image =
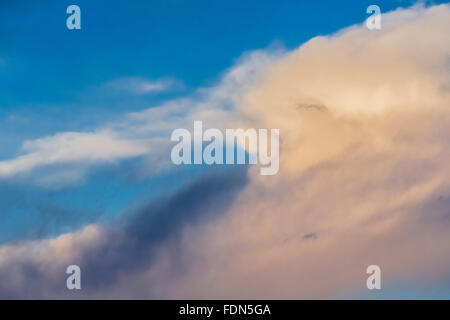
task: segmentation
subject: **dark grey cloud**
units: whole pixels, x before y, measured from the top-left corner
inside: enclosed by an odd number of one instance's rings
[[[154,250],[162,242],[176,239],[182,229],[189,225],[196,225],[215,218],[227,209],[240,189],[246,184],[247,180],[245,169],[230,169],[202,177],[174,195],[160,198],[137,210],[131,217],[120,224],[112,227],[109,232],[110,245],[101,250],[101,257],[96,252],[86,257],[82,267],[85,272],[86,286],[93,288],[111,283],[125,270],[129,272],[134,272],[147,267],[151,264]]]
[[[309,234],[304,234],[302,238],[305,240],[312,239],[317,239],[317,234],[315,233],[307,233]]]
[[[82,268],[82,290],[77,292],[66,290],[65,285],[66,277],[65,270],[61,270],[60,274],[51,274],[43,270],[41,266],[26,260],[10,264],[0,272],[0,298],[7,299],[26,298],[85,298],[102,291],[107,292],[109,287],[114,287],[118,279],[124,275],[132,275],[147,269],[155,262],[156,252],[161,246],[170,242],[175,245],[180,239],[181,231],[188,226],[196,226],[210,222],[225,212],[241,189],[247,184],[247,167],[234,167],[219,170],[205,174],[173,195],[161,197],[129,213],[120,221],[104,226],[106,241],[101,245],[84,251],[80,260],[72,262]],[[123,292],[122,299],[134,295],[130,292]]]

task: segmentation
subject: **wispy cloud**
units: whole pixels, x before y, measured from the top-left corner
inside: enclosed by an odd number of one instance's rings
[[[14,159],[0,162],[0,177],[7,178],[19,174],[28,172],[40,166],[66,163],[83,162],[94,164],[104,162],[111,162],[122,158],[135,157],[150,152],[144,141],[134,141],[115,136],[114,132],[103,131],[90,133],[67,132],[31,141],[25,141],[22,148],[24,154]]]
[[[126,77],[124,78],[120,78],[106,83],[102,86],[102,90],[110,94],[124,94],[139,95],[152,94],[162,92],[179,87],[181,85],[180,82],[174,79],[170,78],[154,80],[154,81],[143,78],[137,77]]]
[[[245,57],[237,66],[230,69],[217,85],[209,88],[201,88],[193,95],[185,98],[172,100],[140,112],[124,114],[121,120],[112,123],[108,123],[93,132],[63,132],[50,136],[24,142],[21,151],[21,155],[12,159],[0,161],[0,179],[12,178],[17,175],[29,173],[43,166],[47,166],[74,163],[83,164],[85,168],[103,163],[146,155],[148,160],[149,172],[154,172],[170,165],[170,133],[177,128],[192,126],[194,120],[201,119],[210,127],[224,127],[242,117],[235,110],[236,103],[253,81],[257,78],[269,61],[276,58],[269,53],[255,52]],[[126,80],[119,80],[105,86],[142,92],[151,88],[151,84],[126,78]],[[71,182],[75,179],[74,175],[85,175],[89,170],[74,171],[69,175]],[[54,180],[52,177],[44,176],[39,180],[45,181]],[[152,84],[157,87],[163,87],[168,84]],[[64,177],[59,173],[58,177]]]

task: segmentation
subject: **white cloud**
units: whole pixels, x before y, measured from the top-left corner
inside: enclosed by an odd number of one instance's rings
[[[241,63],[229,70],[216,86],[200,89],[192,96],[181,99],[172,100],[140,112],[130,113],[124,115],[121,121],[108,124],[92,133],[86,132],[62,132],[49,137],[24,142],[22,149],[23,154],[10,160],[0,161],[0,178],[11,178],[18,174],[29,173],[42,166],[76,163],[83,164],[83,170],[72,170],[70,174],[52,173],[48,176],[39,177],[40,185],[44,186],[58,178],[70,182],[79,180],[88,172],[87,167],[102,163],[145,155],[149,157],[147,172],[154,174],[157,170],[163,170],[170,165],[170,133],[177,128],[190,128],[195,120],[202,119],[205,125],[211,127],[224,128],[240,119],[240,115],[235,110],[236,105],[248,88],[250,84],[257,80],[269,61],[276,59],[277,55],[257,51],[247,55],[242,59]],[[138,94],[167,87],[170,82],[152,83],[133,78],[126,78],[114,81],[104,86],[123,90],[132,91]]]
[[[39,265],[43,265],[47,268],[51,267],[51,269],[57,268],[66,264],[71,264],[75,259],[80,259],[85,250],[101,244],[103,239],[103,231],[98,225],[89,225],[76,232],[63,234],[53,239],[35,240],[14,244],[5,245],[0,247],[0,267],[4,267],[12,262],[22,261],[25,259],[33,262]]]
[[[109,162],[119,159],[139,156],[147,153],[150,151],[145,141],[134,140],[130,140],[118,137],[112,132],[106,131],[98,131],[100,132],[89,133],[67,132],[31,141],[25,141],[22,147],[23,155],[13,159],[0,162],[0,177],[7,178],[19,174],[28,172],[40,166],[57,164],[82,162],[90,164]]]
[[[124,77],[126,78],[121,78],[105,83],[102,87],[102,89],[110,94],[124,93],[126,94],[143,95],[145,94],[162,92],[173,88],[179,86],[179,82],[173,79],[168,78],[166,79],[160,79],[152,81],[144,78],[136,77]]]

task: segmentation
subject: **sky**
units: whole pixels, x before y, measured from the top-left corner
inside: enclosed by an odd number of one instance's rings
[[[0,5],[0,289],[0,298],[113,298],[375,298],[448,298],[450,291],[448,217],[448,139],[450,60],[450,6],[444,1],[380,1],[382,29],[370,31],[364,26],[370,1],[128,1],[114,4],[109,1],[20,1],[1,0]],[[171,132],[178,128],[192,129],[194,120],[201,120],[208,128],[280,128],[280,172],[273,176],[261,176],[256,165],[174,165],[171,161]],[[76,292],[65,289],[65,268],[74,263],[83,269],[83,289]],[[366,287],[366,266],[373,264],[381,266],[383,290],[369,291]],[[66,8],[73,3],[81,7],[81,30],[68,30]]]

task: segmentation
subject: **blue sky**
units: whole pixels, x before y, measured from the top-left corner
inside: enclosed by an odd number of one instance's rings
[[[367,17],[366,9],[374,1],[321,1],[163,0],[157,1],[53,0],[0,0],[0,162],[20,157],[27,150],[25,141],[32,141],[31,151],[36,147],[36,140],[64,132],[91,132],[128,125],[126,114],[141,112],[177,99],[196,99],[202,88],[212,88],[222,81],[228,70],[237,64],[244,54],[255,50],[282,51],[293,50],[315,36],[328,35],[350,25],[362,23]],[[0,245],[15,243],[22,240],[49,238],[68,232],[72,232],[92,223],[109,224],[123,218],[159,197],[172,196],[207,171],[224,174],[202,166],[159,171],[155,174],[147,172],[148,155],[139,153],[135,156],[119,156],[113,161],[85,164],[80,162],[45,165],[0,181]],[[81,8],[82,30],[67,30],[66,25],[66,7],[75,3]],[[384,13],[399,7],[409,7],[414,1],[383,1],[376,2]],[[446,3],[444,1],[431,1],[426,4]],[[133,130],[139,130],[138,124],[133,124]],[[160,159],[151,159],[158,165]]]
[[[82,31],[70,31],[65,26],[65,8],[73,2],[67,1],[2,1],[1,17],[1,35],[0,51],[7,64],[3,66],[1,84],[7,91],[1,97],[2,109],[13,110],[21,105],[26,106],[66,104],[80,102],[81,96],[91,88],[115,78],[127,76],[139,76],[151,79],[170,76],[183,81],[188,89],[210,84],[244,52],[265,47],[277,42],[291,49],[314,36],[330,33],[346,26],[363,21],[367,17],[365,10],[371,1],[348,1],[344,3],[333,1],[312,2],[306,1],[170,1],[130,1],[113,4],[109,1],[77,1],[82,10]],[[400,5],[408,6],[411,2],[383,1],[382,10],[391,10]]]
[[[125,112],[147,108],[171,97],[188,94],[197,88],[212,85],[244,52],[276,45],[294,48],[314,36],[330,33],[348,25],[361,22],[366,18],[365,10],[371,1],[181,1],[177,0],[112,2],[108,1],[77,1],[82,11],[82,31],[69,31],[65,25],[66,15],[65,11],[70,1],[6,1],[0,3],[0,55],[4,62],[0,67],[0,122],[2,129],[0,157],[6,157],[14,152],[20,140],[54,133],[60,131],[88,129],[119,116]],[[156,79],[166,77],[174,78],[182,84],[176,89],[164,94],[149,95],[142,98],[105,99],[97,90],[102,84],[122,77],[140,77],[148,79]],[[412,4],[407,1],[383,1],[380,5],[384,11]]]

